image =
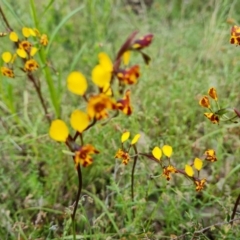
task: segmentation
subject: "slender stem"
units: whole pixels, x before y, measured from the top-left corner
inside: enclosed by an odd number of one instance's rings
[[[79,201],[82,189],[82,176],[80,164],[77,165],[78,181],[78,190],[75,202],[73,213],[71,217],[72,219],[73,234],[74,240],[76,239],[75,224],[75,217],[78,206]]]
[[[93,126],[94,126],[97,121],[95,118],[94,118],[92,123],[83,131],[85,131],[92,127]],[[77,131],[74,136],[73,139],[73,141],[77,141],[76,140],[79,135],[81,135],[81,133]]]
[[[9,31],[13,31],[13,30],[10,25],[9,22],[8,22],[6,17],[0,5],[0,14],[2,17],[2,18],[6,25]]]
[[[42,106],[44,110],[45,115],[50,125],[51,122],[51,119],[48,112],[46,104],[42,95],[41,88],[39,84],[37,84],[36,80],[32,74],[31,73],[27,74],[27,75],[29,79],[33,84],[39,98]]]
[[[234,219],[237,209],[238,206],[240,201],[240,194],[239,194],[235,203],[234,206],[230,220],[231,221]],[[233,223],[234,222],[231,222],[231,226]]]
[[[133,145],[133,149],[134,149],[136,155],[134,157],[134,161],[132,169],[131,178],[131,194],[132,202],[134,202],[134,174],[136,165],[138,158],[138,153],[137,149],[135,145]],[[135,216],[135,210],[133,206],[132,212],[133,214],[133,219]]]

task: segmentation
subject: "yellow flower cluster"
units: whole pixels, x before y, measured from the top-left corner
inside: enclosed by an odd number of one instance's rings
[[[16,48],[17,48],[15,52],[13,53],[7,51],[7,52],[2,53],[2,59],[6,65],[1,67],[1,74],[10,78],[14,78],[15,77],[14,70],[14,65],[13,65],[17,57],[20,57],[24,62],[24,67],[20,69],[28,73],[30,73],[40,68],[37,62],[33,57],[38,51],[41,46],[47,46],[48,42],[48,39],[46,34],[40,34],[40,32],[35,28],[31,28],[23,27],[22,30],[23,39],[21,40],[16,32],[12,31],[9,35],[10,40],[15,44]],[[39,46],[34,46],[33,41],[28,40],[30,37],[34,38],[34,42],[37,39],[39,43]]]
[[[206,182],[206,180],[205,178],[201,179],[199,179],[200,171],[202,169],[203,165],[203,160],[199,159],[200,158],[195,158],[193,164],[186,164],[185,167],[185,173],[186,173],[188,177],[192,179],[196,186],[196,191],[200,191],[203,189]],[[212,149],[208,149],[210,150],[206,150],[204,156],[205,154],[205,160],[208,161],[213,162],[217,161],[216,155],[214,150]],[[195,175],[193,167],[197,170],[197,176],[193,176]]]
[[[131,148],[132,147],[138,142],[140,138],[140,134],[136,134],[133,138],[129,146],[127,147],[129,148],[124,148],[123,145],[123,143],[127,141],[130,137],[130,132],[127,131],[123,133],[121,137],[122,146],[123,147],[119,149],[115,155],[115,158],[120,159],[121,159],[123,164],[126,165],[127,165],[130,160],[130,157],[129,152]],[[125,150],[126,149],[128,150]]]
[[[140,75],[138,65],[127,67],[130,59],[130,51],[139,51],[143,48],[148,46],[152,42],[153,35],[145,35],[147,36],[140,39],[134,40],[135,34],[132,34],[126,41],[120,49],[114,62],[110,58],[106,53],[102,52],[98,54],[99,63],[92,69],[91,76],[92,81],[96,86],[99,92],[88,94],[88,82],[86,77],[80,71],[74,71],[69,74],[67,78],[67,87],[70,92],[82,97],[86,102],[86,107],[83,111],[77,109],[73,111],[70,117],[70,123],[72,127],[76,132],[74,138],[70,135],[67,125],[63,120],[59,119],[52,121],[49,131],[50,138],[60,142],[65,142],[66,144],[75,155],[74,159],[76,164],[80,164],[84,166],[88,166],[92,163],[92,159],[87,155],[99,152],[92,146],[86,145],[72,148],[72,145],[76,146],[76,137],[81,136],[81,145],[83,145],[83,141],[82,136],[83,132],[90,128],[98,121],[109,118],[110,111],[116,111],[111,117],[115,117],[118,113],[120,111],[127,115],[132,114],[132,108],[130,100],[130,90],[126,90],[124,95],[120,99],[116,100],[114,97],[112,85],[115,78],[119,81],[119,92],[122,93],[123,88],[127,85],[135,84]],[[116,155],[117,158],[121,158],[126,165],[130,159],[129,154],[122,150],[120,150]],[[131,146],[135,144],[140,136],[136,135],[131,144]],[[44,41],[44,36],[40,36],[43,43]],[[120,68],[123,62],[124,67]]]

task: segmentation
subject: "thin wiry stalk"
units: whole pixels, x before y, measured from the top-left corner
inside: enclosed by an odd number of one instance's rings
[[[51,119],[47,109],[47,107],[42,94],[40,85],[38,84],[37,84],[36,80],[32,74],[29,74],[27,75],[29,79],[33,84],[39,98],[45,114],[46,119],[48,120],[49,124],[51,123]]]
[[[131,178],[131,194],[132,202],[134,202],[134,174],[136,165],[138,158],[138,153],[137,149],[135,145],[133,145],[133,148],[135,152],[134,160],[132,169]],[[132,210],[133,216],[134,218],[135,216],[135,211],[134,206]]]
[[[231,221],[234,219],[237,209],[238,206],[240,201],[240,194],[239,194],[235,203],[234,206],[232,214],[230,220]],[[231,226],[233,223],[234,222],[231,222]]]
[[[73,235],[74,239],[76,239],[75,221],[76,212],[78,207],[78,204],[79,202],[82,189],[82,175],[81,168],[80,164],[77,165],[78,181],[78,190],[76,198],[73,212],[71,217],[72,219]]]

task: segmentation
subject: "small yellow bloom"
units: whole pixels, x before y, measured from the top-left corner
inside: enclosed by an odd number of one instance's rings
[[[79,148],[79,150],[75,152],[75,158],[74,156],[75,165],[81,164],[84,167],[86,167],[92,164],[93,160],[91,156],[93,154],[98,154],[99,152],[99,151],[95,149],[92,145],[88,144],[88,145],[83,146]]]
[[[208,91],[209,96],[213,99],[217,101],[218,100],[217,95],[216,89],[212,87],[212,89],[211,87]]]
[[[133,145],[137,143],[141,135],[140,134],[136,134],[131,142],[131,145]]]
[[[208,118],[213,124],[218,124],[220,120],[218,116],[219,115],[217,115],[213,113],[204,113],[204,116]]]
[[[121,141],[122,143],[128,140],[130,136],[130,132],[126,131],[128,132],[124,132],[121,137]]]
[[[130,157],[128,153],[123,151],[122,149],[119,149],[115,156],[115,158],[121,159],[123,164],[126,165],[127,165],[130,160]]]
[[[79,110],[74,110],[76,111],[73,111],[70,118],[70,122],[73,129],[81,133],[82,132],[87,128],[90,122],[89,117],[87,114],[88,113],[83,112]]]
[[[13,70],[7,67],[3,67],[5,66],[1,67],[1,71],[2,75],[3,75],[10,78],[14,78],[14,74]]]
[[[203,107],[210,108],[210,104],[209,99],[207,96],[204,96],[204,97],[200,99],[199,104]]]
[[[167,178],[165,179],[169,181],[171,178],[170,174],[173,173],[177,173],[177,171],[172,165],[168,165],[170,166],[164,167],[163,173],[163,177],[164,176]]]
[[[44,46],[47,46],[48,44],[48,38],[46,34],[42,34],[40,40],[40,44]]]
[[[162,154],[162,150],[158,147],[157,146],[155,147],[154,148],[152,151],[153,156],[158,160],[160,161]]]
[[[9,52],[5,52],[2,54],[2,58],[5,63],[9,63],[10,62],[12,58],[12,54]]]
[[[87,112],[89,115],[91,119],[95,118],[98,120],[108,117],[107,109],[108,110],[116,109],[117,107],[116,103],[110,98],[104,94],[102,92],[101,94],[95,95],[89,98],[88,104],[87,107]]]
[[[18,42],[18,36],[15,32],[11,32],[9,35],[10,40],[14,42]]]
[[[197,158],[195,158],[194,163],[195,170],[196,169],[199,171],[202,169],[203,163],[201,159]]]
[[[67,78],[67,84],[68,90],[75,94],[80,95],[84,95],[87,89],[88,85],[87,86],[87,81],[84,75],[80,72],[75,71],[71,73],[70,73],[68,77]]]
[[[34,59],[30,59],[31,60],[27,60],[25,63],[24,70],[30,72],[37,70],[39,66],[38,64]]]
[[[170,158],[172,154],[172,150],[173,151],[171,146],[167,145],[164,145],[162,148],[163,154],[169,158]]]
[[[96,65],[92,71],[92,80],[98,87],[102,88],[106,85],[104,84],[110,83],[112,76],[113,69],[113,65],[110,58],[109,58],[107,54],[102,52],[98,56],[99,60],[99,64],[97,66]]]
[[[52,122],[49,130],[49,134],[52,139],[56,141],[62,142],[66,142],[67,138],[68,138],[69,132],[68,128],[64,121],[58,119],[53,121]]]
[[[212,149],[207,150],[205,152],[205,156],[206,154],[205,160],[212,162],[213,162],[217,161],[216,154],[214,150]]]
[[[194,182],[196,186],[196,191],[198,191],[198,192],[202,190],[203,189],[206,182],[206,179],[201,179],[203,180],[197,180]]]
[[[194,174],[193,168],[189,165],[187,163],[185,166],[185,171],[188,176],[192,177]]]

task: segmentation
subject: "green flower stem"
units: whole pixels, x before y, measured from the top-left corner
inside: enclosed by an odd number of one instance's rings
[[[136,165],[138,158],[138,153],[137,149],[135,145],[133,145],[133,149],[134,149],[136,155],[134,156],[134,160],[132,169],[131,178],[131,194],[132,202],[134,202],[134,174]],[[135,217],[135,211],[134,206],[132,210],[133,218]]]

